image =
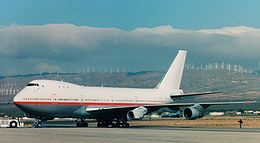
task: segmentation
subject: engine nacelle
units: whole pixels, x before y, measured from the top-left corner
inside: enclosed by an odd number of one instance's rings
[[[203,111],[204,110],[202,106],[198,104],[195,105],[184,109],[183,114],[183,115],[186,119],[191,120],[199,118],[202,118],[204,116]]]
[[[132,110],[127,113],[127,119],[130,120],[137,120],[142,119],[147,112],[147,109],[145,107],[141,106],[139,107],[138,107]]]

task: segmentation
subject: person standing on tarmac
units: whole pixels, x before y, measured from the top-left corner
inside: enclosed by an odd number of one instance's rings
[[[236,121],[240,123],[239,124],[240,128],[242,128],[243,121],[242,120],[241,118],[239,121]]]

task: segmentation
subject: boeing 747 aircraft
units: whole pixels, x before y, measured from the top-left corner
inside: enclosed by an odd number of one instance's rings
[[[174,103],[175,100],[183,97],[209,94],[213,94],[218,92],[210,92],[198,93],[184,94],[180,87],[186,56],[186,51],[180,50],[177,55],[166,74],[158,86],[152,89],[130,88],[93,87],[87,87],[61,81],[49,80],[33,80],[22,90],[14,97],[13,101],[16,106],[26,113],[27,116],[36,119],[33,127],[42,127],[42,121],[51,120],[55,118],[75,118],[80,119],[76,124],[77,127],[87,127],[88,123],[84,119],[97,119],[97,127],[129,127],[128,120],[137,120],[142,119],[145,115],[164,107],[167,107],[174,110],[180,110],[181,106],[183,109],[183,116],[187,119],[194,119],[203,117],[203,110],[212,105],[237,104],[242,104],[248,102],[222,102],[200,103]]]

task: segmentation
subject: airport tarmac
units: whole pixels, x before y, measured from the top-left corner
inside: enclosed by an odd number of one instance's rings
[[[28,142],[39,143],[69,143],[73,142],[78,143],[87,143],[85,142],[94,143],[148,143],[162,143],[166,142],[177,143],[228,143],[232,142],[237,143],[245,143],[243,142],[258,143],[260,140],[260,129],[227,129],[213,128],[175,127],[163,127],[141,126],[135,126],[128,128],[97,128],[93,126],[86,128],[64,127],[52,127],[51,126],[44,128],[18,128],[14,129],[8,128],[0,128],[0,143]]]

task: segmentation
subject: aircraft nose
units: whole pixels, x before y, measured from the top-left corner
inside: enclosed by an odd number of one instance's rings
[[[23,105],[23,90],[21,91],[17,94],[15,96],[13,99],[13,102],[16,106],[17,107],[23,111],[26,111],[26,107],[27,106]]]
[[[15,104],[20,101],[22,101],[22,94],[23,90],[22,90],[16,94],[13,99],[13,103]]]
[[[13,99],[13,103],[16,104],[16,102],[20,101],[17,99],[19,99],[18,96],[19,98],[19,93],[15,95]]]

